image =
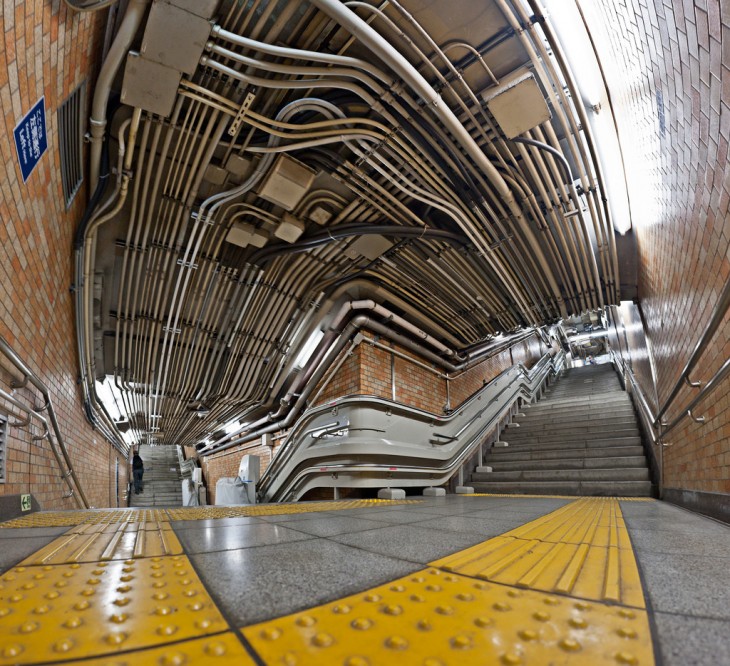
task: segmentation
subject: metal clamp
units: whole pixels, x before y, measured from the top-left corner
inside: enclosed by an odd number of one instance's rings
[[[700,381],[694,382],[690,380],[688,376],[685,376],[684,379],[688,386],[695,388],[700,388],[702,384]]]
[[[692,410],[687,410],[687,414],[694,422],[699,423],[704,423],[706,422],[706,418],[704,416],[696,417],[692,414]]]

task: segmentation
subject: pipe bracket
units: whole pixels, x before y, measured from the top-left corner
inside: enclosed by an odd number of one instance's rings
[[[702,416],[697,417],[692,414],[692,410],[687,410],[687,414],[694,422],[699,423],[705,423],[706,421],[706,417]]]

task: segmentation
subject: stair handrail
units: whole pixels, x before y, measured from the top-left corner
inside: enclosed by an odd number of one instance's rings
[[[48,440],[53,454],[61,468],[62,475],[70,489],[71,494],[79,507],[89,509],[90,505],[74,469],[61,432],[48,388],[12,348],[5,338],[0,335],[0,350],[22,375],[22,381],[13,381],[11,385],[13,389],[25,387],[29,381],[41,394],[45,404],[39,409],[22,408],[46,423],[46,418],[42,416],[40,412],[46,412],[55,438],[66,468],[64,471],[63,465],[54,446],[49,432]],[[69,476],[73,481],[73,486],[70,481]]]
[[[668,433],[676,428],[685,418],[690,417],[696,422],[701,423],[705,423],[705,417],[697,417],[692,414],[693,410],[711,393],[713,392],[730,373],[730,359],[727,359],[724,363],[694,398],[685,408],[681,414],[667,424],[661,422],[660,440],[664,446],[671,446],[665,439]]]
[[[654,426],[655,416],[651,407],[641,386],[635,376],[630,366],[611,348],[610,355],[614,364],[623,376],[629,379],[632,389],[631,393],[637,397],[642,419],[647,427],[645,429],[652,439],[652,444],[656,445],[658,441]]]
[[[259,484],[259,496],[265,501],[278,501],[297,492],[303,479],[326,470],[327,474],[350,470],[358,472],[365,471],[389,471],[394,463],[327,463],[324,467],[320,464],[302,468],[296,467],[290,471],[287,477],[272,490],[273,486],[289,464],[306,436],[312,435],[324,426],[309,428],[316,418],[336,410],[353,406],[363,407],[376,406],[386,410],[396,410],[401,414],[409,414],[415,422],[427,422],[431,424],[454,422],[485,395],[492,391],[507,374],[514,373],[514,377],[469,418],[467,425],[461,428],[455,437],[448,437],[448,443],[452,442],[497,402],[512,388],[512,395],[506,397],[496,413],[449,458],[443,460],[441,466],[402,465],[397,468],[400,473],[425,475],[429,472],[452,476],[482,442],[484,435],[494,428],[496,423],[519,397],[532,397],[540,388],[549,374],[558,374],[564,366],[564,354],[560,352],[556,354],[546,353],[529,371],[521,364],[515,365],[501,373],[450,414],[439,415],[389,400],[372,396],[350,396],[338,399],[305,412],[290,431],[279,453],[264,474]],[[414,446],[413,451],[419,451],[420,457],[429,458],[426,448],[418,449]],[[338,422],[326,425],[344,429],[350,425]],[[535,389],[525,390],[525,385],[536,385]],[[431,449],[431,460],[438,458]],[[435,485],[425,479],[423,485]],[[514,384],[519,381],[519,385],[516,389]]]
[[[727,281],[721,295],[714,307],[712,315],[702,335],[697,342],[675,385],[669,395],[659,409],[655,417],[653,424],[656,429],[661,423],[661,419],[678,395],[685,384],[697,388],[701,388],[701,382],[692,382],[689,378],[690,373],[705,351],[707,344],[717,331],[730,306],[730,281]],[[722,368],[716,374],[721,372]]]

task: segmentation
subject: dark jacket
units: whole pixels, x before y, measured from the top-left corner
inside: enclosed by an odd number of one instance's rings
[[[144,469],[144,464],[142,459],[139,455],[135,453],[133,457],[132,466],[133,470],[142,469]]]

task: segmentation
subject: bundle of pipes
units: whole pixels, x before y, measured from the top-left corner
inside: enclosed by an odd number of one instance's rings
[[[572,78],[537,0],[530,0],[531,17],[520,2],[495,1],[527,56],[551,107],[554,118],[510,141],[496,126],[462,68],[449,57],[458,48],[491,86],[499,82],[478,48],[458,41],[442,48],[399,2],[392,0],[378,8],[362,2],[311,0],[311,5],[254,0],[250,3],[227,2],[194,75],[182,80],[172,113],[166,120],[138,108],[118,126],[116,186],[84,225],[77,251],[79,349],[88,405],[107,436],[119,440],[119,432],[95,396],[94,381],[100,375],[93,349],[93,288],[98,229],[123,216],[113,350],[114,383],[138,441],[156,432],[164,443],[194,444],[207,438],[209,449],[240,442],[289,425],[356,331],[364,325],[416,350],[451,373],[477,359],[494,333],[543,325],[570,314],[618,301],[618,271],[614,238],[589,127]],[[281,214],[256,193],[281,153],[296,153],[297,159],[329,175],[324,188],[310,191],[291,211],[297,219],[308,219],[317,206],[331,215],[321,232],[307,233],[289,248],[235,249],[225,239],[235,223],[266,229],[278,223]],[[148,0],[132,0],[97,84],[93,107],[91,185],[98,179],[110,84],[143,20]],[[231,156],[246,157],[254,165],[239,184],[203,198],[204,177],[210,164],[226,164]],[[370,262],[355,265],[345,252],[359,236],[377,233],[393,240],[392,248]],[[374,303],[373,314],[331,317],[333,308],[357,309],[346,296],[357,291],[394,305],[403,317]],[[327,332],[303,368],[295,366],[298,351],[318,328]],[[253,422],[224,437],[209,436],[232,419]],[[386,35],[399,34],[405,55],[394,48]],[[336,54],[323,48],[322,37],[341,45]],[[562,144],[576,171],[572,175]]]

